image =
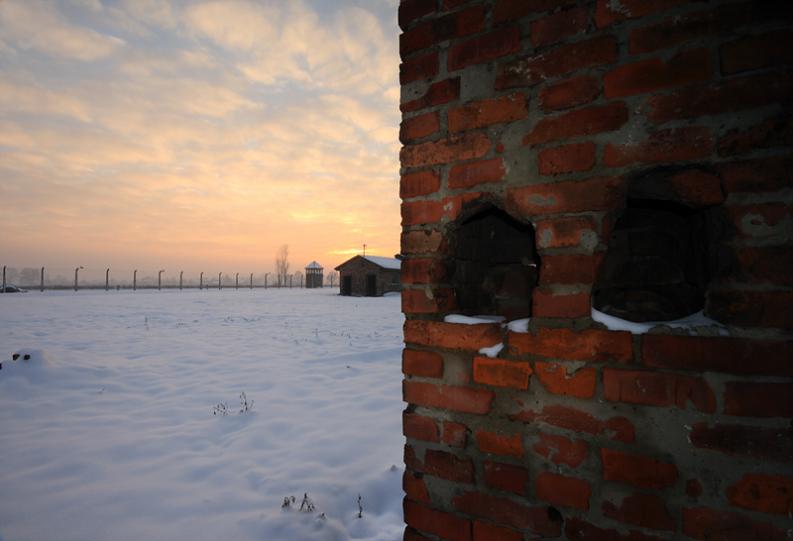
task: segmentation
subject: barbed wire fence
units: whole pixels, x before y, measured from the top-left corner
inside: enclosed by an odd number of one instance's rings
[[[201,272],[146,268],[120,268],[108,267],[102,268],[78,266],[69,268],[65,267],[16,267],[5,264],[2,269],[2,287],[0,293],[5,293],[8,286],[14,286],[28,290],[78,290],[85,289],[100,290],[154,290],[205,289],[226,290],[282,288],[306,288],[306,278],[304,272],[299,271],[280,278],[273,272],[220,272],[211,271]],[[324,275],[321,287],[337,287],[338,275],[334,270]]]

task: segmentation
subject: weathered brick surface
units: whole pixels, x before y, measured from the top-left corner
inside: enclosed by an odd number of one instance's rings
[[[573,111],[552,117],[546,117],[539,121],[533,130],[524,138],[524,143],[533,145],[572,137],[588,135],[617,130],[628,121],[628,111],[626,105],[622,102],[614,102],[607,105],[594,106]]]
[[[590,170],[596,164],[596,147],[594,143],[590,142],[581,143],[558,146],[558,147],[544,149],[538,153],[538,159],[539,163],[538,168],[541,175],[555,175],[565,173],[570,173]]]
[[[483,464],[483,476],[485,484],[492,488],[502,491],[509,492],[520,495],[525,495],[527,492],[527,484],[530,478],[528,470],[522,467],[497,462],[485,461]]]
[[[678,478],[678,471],[675,465],[655,458],[605,448],[600,450],[603,466],[603,479],[610,481],[615,481],[649,489],[662,489],[672,486]]]
[[[553,504],[585,510],[589,510],[589,499],[591,495],[591,487],[586,481],[579,479],[549,472],[542,472],[537,477],[535,487],[537,498]]]
[[[529,385],[529,380],[532,370],[528,362],[512,361],[507,361],[499,359],[493,359],[486,357],[475,357],[473,364],[473,378],[476,383],[519,389],[527,389]]]
[[[579,439],[573,440],[563,436],[544,433],[540,433],[538,442],[533,446],[533,451],[549,460],[555,464],[564,464],[572,468],[576,468],[584,462],[588,455],[589,447],[585,440]]]
[[[403,397],[406,402],[423,406],[467,413],[482,414],[488,413],[493,399],[493,393],[486,390],[435,384],[411,381],[404,381],[403,386]]]
[[[605,516],[624,523],[651,529],[672,531],[676,529],[675,521],[666,506],[663,499],[655,495],[640,493],[636,493],[625,497],[618,503],[607,500],[603,504],[603,511]]]
[[[787,540],[792,507],[793,419],[793,199],[792,51],[793,4],[781,2],[657,0],[404,0],[400,1],[401,165],[404,350],[406,541],[566,539],[584,541]],[[670,258],[689,236],[676,230],[686,222],[704,232],[694,251],[708,255],[685,271],[686,279],[702,285],[701,307],[725,328],[653,329],[641,336],[609,329],[592,319],[592,304],[602,302],[614,276],[626,276],[621,295],[640,306],[660,282],[680,273]],[[443,322],[452,313],[530,317],[526,333],[499,323],[460,324]],[[615,273],[614,253],[622,249],[632,257]],[[649,223],[668,224],[650,233]]]

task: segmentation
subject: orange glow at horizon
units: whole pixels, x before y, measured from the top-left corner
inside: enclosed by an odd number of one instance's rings
[[[329,270],[366,248],[367,254],[392,256],[399,251],[398,143],[399,101],[396,0],[327,2],[294,0],[287,3],[226,0],[104,3],[98,0],[49,4],[43,9],[23,0],[5,0],[0,3],[0,214],[3,218],[0,246],[0,263],[15,267],[153,269],[178,269],[191,272],[258,273],[272,271],[278,246],[289,245],[291,270],[301,270],[314,259]]]

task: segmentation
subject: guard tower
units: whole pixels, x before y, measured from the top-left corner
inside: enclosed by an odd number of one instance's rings
[[[312,261],[305,269],[305,288],[321,288],[323,284],[323,268],[317,261]]]

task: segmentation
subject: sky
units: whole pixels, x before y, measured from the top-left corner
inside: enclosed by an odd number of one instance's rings
[[[392,256],[399,251],[398,143],[399,110],[397,0],[228,0],[206,1],[158,0],[0,0],[0,264],[18,267],[75,268],[141,268],[240,273],[272,271],[279,246],[287,243],[292,270],[317,260],[328,269],[361,252],[364,242],[368,254]]]

